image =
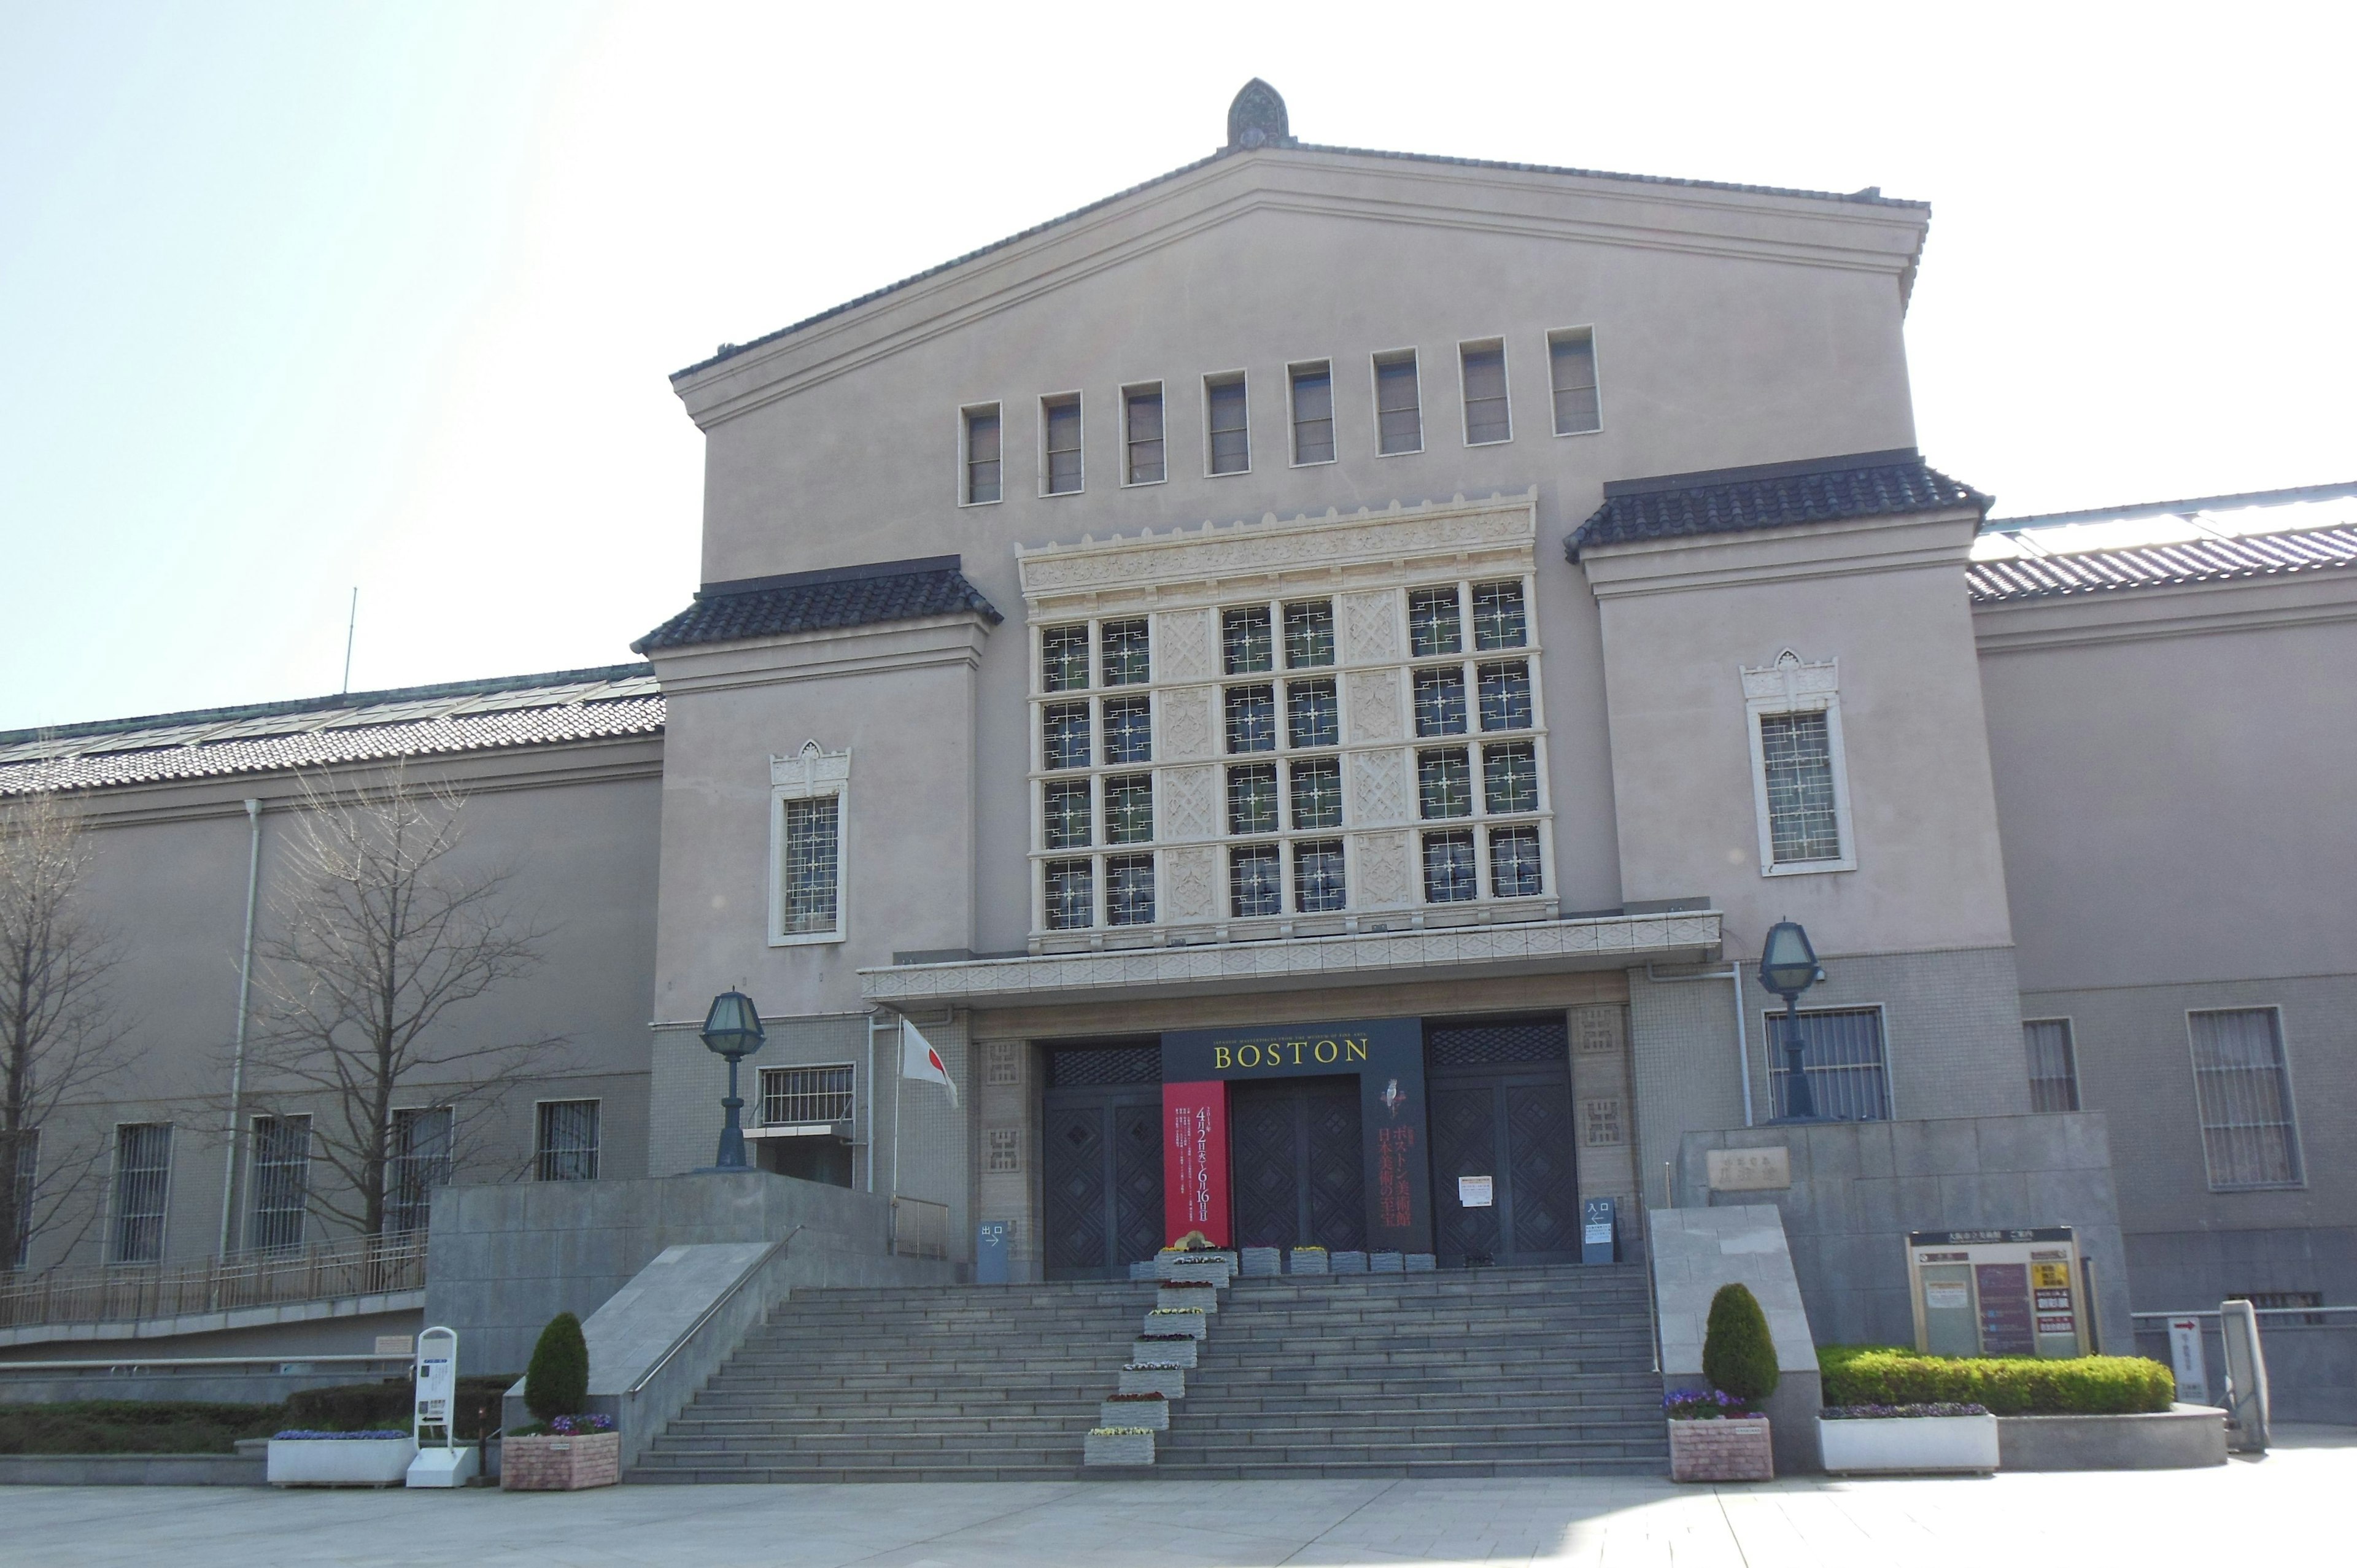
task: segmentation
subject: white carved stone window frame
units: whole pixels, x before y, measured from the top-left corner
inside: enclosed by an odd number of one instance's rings
[[[851,751],[826,752],[813,738],[791,756],[770,757],[771,783],[769,809],[770,843],[768,907],[768,943],[771,948],[845,941],[848,932],[848,782]],[[789,836],[786,822],[788,802],[830,797],[835,798],[835,876],[834,923],[829,930],[787,931],[785,884]]]
[[[1769,666],[1741,668],[1761,875],[1772,876],[1855,871],[1857,863],[1839,702],[1837,660],[1807,663],[1788,647]],[[1824,714],[1839,855],[1829,858],[1781,861],[1776,858],[1770,813],[1763,724],[1765,718],[1814,713]]]

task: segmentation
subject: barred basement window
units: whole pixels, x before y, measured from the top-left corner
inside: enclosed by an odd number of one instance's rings
[[[1374,360],[1379,453],[1394,455],[1421,451],[1422,444],[1416,358],[1413,349],[1375,356]]]
[[[1465,440],[1469,446],[1503,442],[1512,438],[1506,381],[1504,347],[1501,340],[1493,339],[1486,342],[1460,344],[1460,365],[1465,418]]]
[[[1418,669],[1414,674],[1414,699],[1415,733],[1418,737],[1456,736],[1467,733],[1468,716],[1465,678],[1461,668]]]
[[[1491,829],[1490,837],[1492,897],[1537,897],[1544,891],[1538,830],[1533,826]]]
[[[1472,833],[1465,832],[1426,833],[1423,838],[1425,897],[1427,902],[1439,903],[1473,900],[1479,894]]]
[[[1295,762],[1290,766],[1293,826],[1297,831],[1334,829],[1343,825],[1340,760],[1329,758]]]
[[[2304,1180],[2278,1009],[2268,1007],[2189,1013],[2198,1104],[2212,1190],[2300,1186]]]
[[[1244,766],[1232,766],[1228,768],[1229,832],[1237,835],[1274,832],[1278,829],[1276,766],[1273,763]]]
[[[1331,666],[1335,663],[1334,613],[1330,599],[1285,605],[1286,660],[1288,669]]]
[[[1312,681],[1295,681],[1287,683],[1288,738],[1293,748],[1329,746],[1339,744],[1339,706],[1335,682],[1330,679]]]
[[[1236,847],[1230,854],[1230,878],[1232,910],[1236,918],[1273,916],[1282,912],[1282,890],[1279,850],[1275,843]]]
[[[1600,405],[1591,329],[1582,328],[1550,333],[1549,338],[1555,432],[1558,435],[1597,432],[1600,427]]]
[[[1297,466],[1333,462],[1335,455],[1330,363],[1321,361],[1315,364],[1291,367],[1289,372],[1292,408],[1293,463]]]
[[[1020,1129],[993,1128],[986,1130],[986,1171],[997,1174],[1017,1173],[1021,1171],[1021,1133]]]
[[[1231,753],[1246,754],[1276,749],[1274,687],[1265,684],[1227,688],[1225,697],[1227,747]]]
[[[761,1069],[759,1087],[759,1124],[769,1126],[847,1122],[854,1119],[855,1068],[848,1064],[825,1065]]]
[[[1042,399],[1042,494],[1053,495],[1080,492],[1082,486],[1082,403],[1078,392]]]
[[[1533,724],[1533,708],[1528,661],[1523,660],[1483,664],[1479,667],[1480,728],[1486,732],[1530,728]]]
[[[1523,585],[1519,581],[1477,585],[1472,589],[1474,633],[1477,651],[1491,651],[1521,648],[1527,644],[1527,628]]]
[[[454,1113],[449,1106],[394,1110],[391,1141],[392,1154],[386,1166],[385,1230],[390,1234],[414,1233],[426,1230],[432,1191],[448,1183],[453,1170]]]
[[[1106,863],[1108,925],[1117,926],[1153,924],[1156,918],[1154,861],[1151,854],[1107,856]]]
[[[170,1123],[123,1124],[116,1129],[109,1250],[110,1261],[118,1263],[155,1263],[162,1260],[168,1193],[173,1127]]]
[[[1090,748],[1090,715],[1087,703],[1051,704],[1043,710],[1043,767],[1050,770],[1088,767]]]
[[[1423,752],[1418,755],[1419,815],[1427,820],[1466,817],[1472,813],[1469,760],[1465,748],[1448,748]]]
[[[1249,471],[1250,465],[1246,383],[1242,374],[1206,379],[1206,398],[1209,471],[1212,476]]]
[[[2032,1112],[2074,1112],[2081,1109],[2071,1023],[2066,1019],[2026,1020],[2023,1026],[2029,1069]]]
[[[1147,683],[1151,678],[1148,624],[1143,618],[1107,621],[1101,628],[1101,664],[1103,684],[1113,686]]]
[[[39,1129],[23,1129],[13,1134],[0,1133],[0,1158],[5,1158],[10,1142],[14,1142],[15,1174],[16,1243],[13,1260],[1,1266],[21,1269],[27,1265],[34,1226],[34,1201],[38,1177]]]
[[[1041,631],[1042,667],[1041,677],[1043,691],[1049,693],[1082,690],[1090,684],[1088,630],[1084,625],[1049,627]]]
[[[1154,838],[1153,790],[1150,774],[1111,776],[1104,779],[1106,830],[1106,842],[1111,844],[1146,843]]]
[[[1094,897],[1092,863],[1084,859],[1049,862],[1044,868],[1047,925],[1052,929],[1076,929],[1091,928],[1094,922]]]
[[[1839,1122],[1890,1119],[1881,1012],[1869,1008],[1803,1011],[1799,1016],[1803,1067],[1817,1116]],[[1769,1046],[1772,1113],[1779,1118],[1789,1115],[1790,1079],[1787,1024],[1781,1011],[1766,1015],[1761,1037]]]
[[[1535,751],[1532,742],[1495,743],[1483,746],[1485,808],[1490,814],[1498,815],[1532,811],[1537,809]]]
[[[1301,913],[1340,911],[1346,905],[1344,847],[1340,841],[1303,841],[1295,846],[1296,906]]]
[[[1222,627],[1224,673],[1231,675],[1270,672],[1274,667],[1274,649],[1271,613],[1265,606],[1230,608],[1222,613]]]
[[[280,1251],[300,1248],[304,1239],[312,1134],[311,1116],[256,1116],[252,1122],[253,1205],[247,1245],[255,1251]]]
[[[1759,721],[1773,861],[1778,864],[1833,860],[1842,858],[1827,715],[1823,711],[1760,715]]]
[[[1408,596],[1412,657],[1419,658],[1451,655],[1462,652],[1462,635],[1458,590],[1451,587],[1413,590]]]
[[[830,794],[803,799],[788,799],[782,802],[784,840],[781,872],[781,934],[790,936],[830,932],[838,929],[840,796]]]
[[[1001,458],[1001,425],[999,405],[995,403],[964,410],[963,417],[963,503],[967,505],[996,503],[1001,499],[1002,487]]]
[[[539,1102],[536,1111],[537,1132],[534,1164],[536,1181],[592,1181],[598,1176],[600,1101],[592,1099]]]
[[[1050,850],[1089,847],[1092,842],[1091,789],[1086,779],[1051,781],[1045,785],[1043,794],[1043,847]]]
[[[1107,700],[1103,703],[1104,761],[1107,766],[1125,766],[1151,761],[1150,699],[1141,696]]]
[[[1159,384],[1125,390],[1125,440],[1127,483],[1135,485],[1161,483],[1167,477],[1163,392]]]

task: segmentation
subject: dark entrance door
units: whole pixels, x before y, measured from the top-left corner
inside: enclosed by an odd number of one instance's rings
[[[1577,1262],[1579,1212],[1566,1029],[1559,1019],[1495,1024],[1428,1026],[1427,1045],[1437,1250],[1442,1266]],[[1491,1176],[1492,1201],[1487,1208],[1460,1202],[1460,1176]]]
[[[1041,1158],[1044,1270],[1049,1279],[1125,1277],[1129,1262],[1154,1257],[1163,1240],[1163,1169],[1160,1142],[1161,1094],[1158,1047],[1053,1051],[1049,1056],[1044,1102]]]
[[[1234,1083],[1230,1104],[1231,1155],[1237,1240],[1242,1246],[1318,1245],[1333,1251],[1363,1249],[1366,1225],[1360,1084],[1356,1075]]]

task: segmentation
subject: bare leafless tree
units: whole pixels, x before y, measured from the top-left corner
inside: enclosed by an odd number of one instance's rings
[[[432,1151],[442,1168],[472,1163],[496,1111],[517,1083],[550,1068],[566,1042],[556,1035],[515,1038],[469,1028],[466,1005],[539,968],[547,931],[513,908],[513,865],[469,868],[458,852],[465,828],[464,797],[451,789],[420,784],[398,768],[371,787],[343,788],[307,779],[303,807],[295,813],[272,907],[274,932],[260,943],[253,1110],[296,1110],[312,1115],[312,1155],[339,1179],[309,1184],[310,1212],[368,1236],[387,1233],[396,1170],[396,1101],[419,1094],[450,1112],[450,1135]]]
[[[88,830],[77,810],[52,794],[37,794],[0,802],[0,1272],[13,1269],[31,1235],[49,1230],[51,1261],[65,1256],[94,1219],[95,1205],[78,1201],[105,1152],[92,1137],[70,1142],[62,1109],[92,1092],[121,1066],[125,1030],[113,1013],[110,981],[121,954],[113,930],[84,907],[81,893],[91,854]],[[75,1225],[73,1235],[60,1237],[54,1229],[62,1222]]]

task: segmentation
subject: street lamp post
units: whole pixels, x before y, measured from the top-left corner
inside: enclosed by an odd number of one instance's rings
[[[759,1051],[766,1039],[756,1004],[743,993],[732,990],[715,997],[699,1036],[709,1049],[727,1059],[729,1075],[727,1097],[722,1101],[726,1116],[713,1170],[730,1171],[748,1169],[740,1116],[743,1101],[739,1094],[738,1069],[742,1058]]]
[[[1804,1047],[1800,1030],[1797,1004],[1800,995],[1824,976],[1804,929],[1792,921],[1781,921],[1771,928],[1763,942],[1758,979],[1764,988],[1783,997],[1785,1004],[1785,1048],[1788,1058],[1788,1088],[1783,1122],[1818,1120],[1812,1087],[1806,1079],[1803,1062]]]

